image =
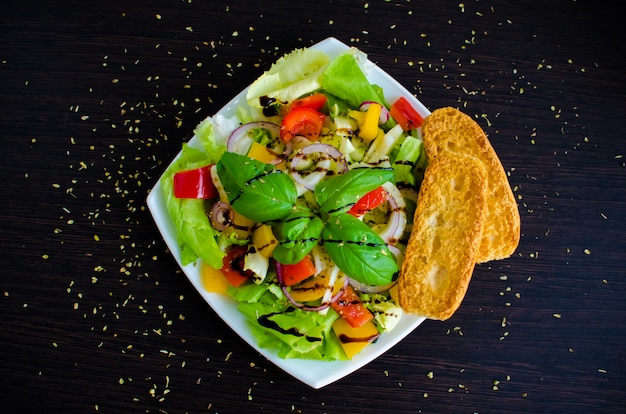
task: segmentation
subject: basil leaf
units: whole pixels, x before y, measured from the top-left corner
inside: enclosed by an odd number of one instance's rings
[[[333,177],[318,184],[315,189],[315,197],[320,206],[320,211],[327,214],[342,213],[348,211],[362,196],[378,187],[385,182],[393,180],[394,174],[394,170],[391,168],[355,168],[343,174]]]
[[[216,167],[219,177],[224,188],[229,202],[236,211],[251,220],[261,223],[280,219],[286,216],[292,209],[297,199],[297,192],[294,182],[286,174],[270,165],[235,153],[225,152]]]
[[[331,260],[348,276],[366,285],[383,285],[389,283],[393,280],[394,274],[398,272],[398,265],[395,257],[390,251],[383,239],[367,225],[351,214],[331,214],[322,232],[322,242]]]
[[[298,206],[279,224],[275,228],[275,233],[279,241],[273,252],[273,257],[279,262],[283,264],[295,264],[301,261],[318,243],[322,231],[323,223],[321,219],[306,207]]]

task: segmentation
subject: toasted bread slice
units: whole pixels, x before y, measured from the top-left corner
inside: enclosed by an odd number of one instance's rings
[[[406,312],[440,320],[448,319],[460,305],[468,287],[480,247],[487,206],[486,170],[477,158],[462,154],[441,152],[428,166],[420,189],[414,223],[405,254],[398,283],[398,293],[400,305]]]
[[[472,118],[458,110],[450,107],[436,109],[425,119],[422,128],[425,152],[429,161],[435,160],[444,152],[449,151],[471,155],[479,159],[487,171],[487,210],[481,245],[477,259],[477,263],[506,258],[512,255],[518,246],[520,237],[520,217],[517,204],[501,162],[483,130]]]

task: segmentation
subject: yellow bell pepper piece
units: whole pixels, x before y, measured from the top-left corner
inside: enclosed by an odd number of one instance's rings
[[[362,350],[379,336],[378,330],[375,324],[370,320],[360,327],[354,328],[343,318],[338,318],[333,324],[333,330],[339,339],[346,355],[350,359]]]
[[[348,111],[349,118],[350,117],[356,120],[358,125],[361,125],[364,121],[366,113],[361,111],[351,109],[351,110]]]
[[[255,248],[262,256],[267,258],[271,257],[274,249],[278,243],[278,241],[275,237],[270,225],[262,224],[256,228],[253,233],[252,240]]]
[[[257,142],[253,142],[249,150],[247,155],[248,157],[259,161],[265,163],[270,163],[276,159],[276,154],[269,149],[263,145]]]
[[[225,294],[230,284],[219,269],[216,269],[209,265],[203,263],[200,275],[201,279],[202,286],[209,292]]]
[[[376,103],[371,103],[365,113],[365,117],[360,125],[359,136],[366,141],[370,141],[374,139],[378,135],[380,114],[382,109],[381,105]]]

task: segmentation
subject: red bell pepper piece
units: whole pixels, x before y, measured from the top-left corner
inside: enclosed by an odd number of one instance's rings
[[[310,140],[316,140],[319,136],[324,123],[325,118],[324,114],[314,109],[306,107],[301,107],[291,110],[283,119],[280,129],[280,136],[283,142],[289,142],[295,135],[301,135]]]
[[[404,97],[400,97],[390,108],[390,115],[405,131],[417,128],[423,123],[423,118],[411,105]]]
[[[301,107],[305,107],[313,109],[320,112],[324,105],[327,101],[327,97],[322,93],[314,93],[314,94],[301,98],[297,99],[292,102],[290,106],[290,110]]]
[[[174,176],[173,184],[175,198],[209,199],[218,197],[218,192],[212,181],[210,173],[210,166],[206,166],[195,169],[177,172]]]
[[[237,287],[241,286],[245,282],[252,276],[252,271],[248,270],[244,270],[244,262],[247,251],[247,246],[238,246],[231,249],[226,255],[223,260],[223,265],[220,270],[225,277],[232,286]]]
[[[387,200],[387,193],[382,186],[381,186],[369,192],[359,199],[351,208],[347,213],[354,215],[355,217],[359,217],[379,206]]]
[[[282,268],[282,272],[283,284],[286,286],[291,286],[300,282],[316,273],[316,268],[311,258],[308,254],[299,262],[295,264],[281,264]]]
[[[364,305],[356,293],[350,285],[348,285],[339,299],[331,304],[332,308],[354,328],[361,326],[373,319],[373,315]]]

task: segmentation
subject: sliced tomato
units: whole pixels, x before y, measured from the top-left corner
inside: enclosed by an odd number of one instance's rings
[[[314,93],[314,94],[301,98],[297,99],[292,102],[290,106],[290,110],[301,107],[305,107],[313,109],[317,111],[321,111],[321,110],[327,101],[327,97],[322,93]]]
[[[348,213],[353,215],[359,217],[372,210],[379,206],[387,200],[387,193],[381,186],[366,194],[357,201],[351,208]]]
[[[411,105],[405,97],[401,97],[390,107],[390,115],[405,131],[417,128],[423,123],[423,118]]]
[[[184,198],[209,199],[218,197],[218,192],[211,178],[210,171],[210,166],[205,166],[196,169],[177,172],[174,176],[173,182],[174,194],[176,198]]]
[[[316,269],[311,257],[307,254],[301,261],[296,264],[282,264],[283,280],[283,284],[286,286],[291,286],[295,284],[300,282],[316,273]]]
[[[247,252],[247,246],[237,246],[230,250],[223,259],[223,264],[221,271],[231,285],[238,288],[252,276],[252,271],[248,270],[244,270],[244,266],[245,256]]]
[[[314,109],[305,107],[292,109],[283,119],[280,129],[280,136],[283,142],[289,142],[295,135],[301,135],[310,140],[317,140],[321,132],[325,118],[324,114]]]
[[[348,285],[339,299],[331,304],[332,308],[354,328],[361,326],[373,319],[373,315],[364,305],[356,293],[350,285]]]

